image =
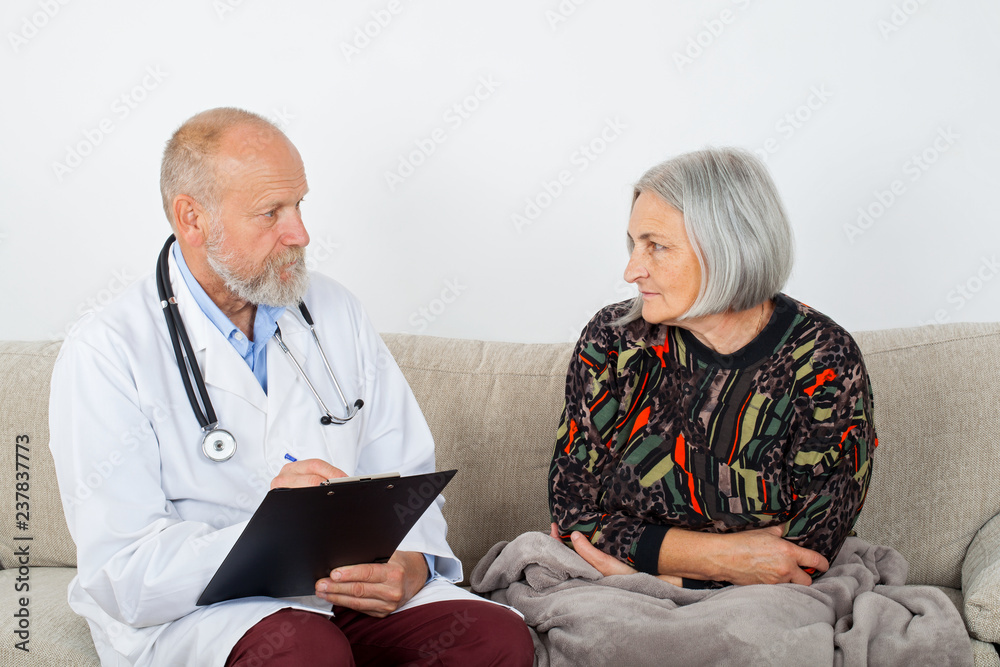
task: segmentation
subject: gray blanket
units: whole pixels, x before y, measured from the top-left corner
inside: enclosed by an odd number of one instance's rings
[[[850,537],[828,572],[808,587],[794,584],[734,586],[718,590],[690,590],[676,587],[644,573],[604,577],[573,551],[544,533],[527,533],[510,542],[497,543],[475,568],[470,579],[474,591],[520,610],[533,631],[538,667],[569,665],[907,665],[973,665],[970,639],[958,611],[942,591],[926,586],[904,586],[908,565],[899,552]]]

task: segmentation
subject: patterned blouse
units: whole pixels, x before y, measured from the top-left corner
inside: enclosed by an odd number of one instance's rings
[[[550,512],[565,540],[574,529],[587,535],[597,547],[642,571],[656,574],[660,545],[669,527],[723,533],[783,524],[788,541],[819,552],[832,562],[851,530],[865,499],[877,440],[873,422],[872,391],[861,353],[850,335],[826,316],[780,293],[772,317],[757,338],[730,356],[715,353],[682,328],[650,324],[641,319],[621,328],[610,324],[628,310],[628,301],[604,308],[589,322],[576,346],[567,377],[565,404],[550,472]]]

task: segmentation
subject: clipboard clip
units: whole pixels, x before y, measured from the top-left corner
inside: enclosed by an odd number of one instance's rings
[[[397,472],[391,472],[389,473],[384,473],[364,476],[342,477],[328,479],[320,483],[320,486],[331,486],[342,483],[364,481],[369,481],[381,479],[397,478],[401,475]],[[391,484],[389,488],[392,488]]]

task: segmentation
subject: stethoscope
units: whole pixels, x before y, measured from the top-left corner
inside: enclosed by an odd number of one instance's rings
[[[156,284],[161,307],[163,311],[174,353],[188,398],[203,435],[202,450],[209,459],[216,462],[222,462],[232,458],[237,448],[236,438],[228,431],[218,427],[219,422],[207,391],[201,371],[182,320],[170,282],[168,256],[176,236],[170,235],[162,249],[156,265]],[[354,417],[364,405],[363,399],[356,400],[353,406],[349,404],[329,363],[316,332],[312,317],[304,303],[300,301],[298,308],[312,335],[327,370],[345,407],[348,411],[345,417],[337,417],[331,413],[300,365],[283,341],[279,327],[273,335],[279,347],[291,361],[305,382],[324,413],[320,420],[323,425],[344,424]],[[192,375],[201,401],[199,405],[191,380]]]

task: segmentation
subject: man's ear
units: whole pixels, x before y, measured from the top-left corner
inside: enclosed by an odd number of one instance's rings
[[[202,206],[194,199],[188,195],[181,194],[175,197],[173,204],[173,212],[177,236],[185,241],[190,247],[198,247],[204,244],[209,235],[210,229],[210,217]]]

